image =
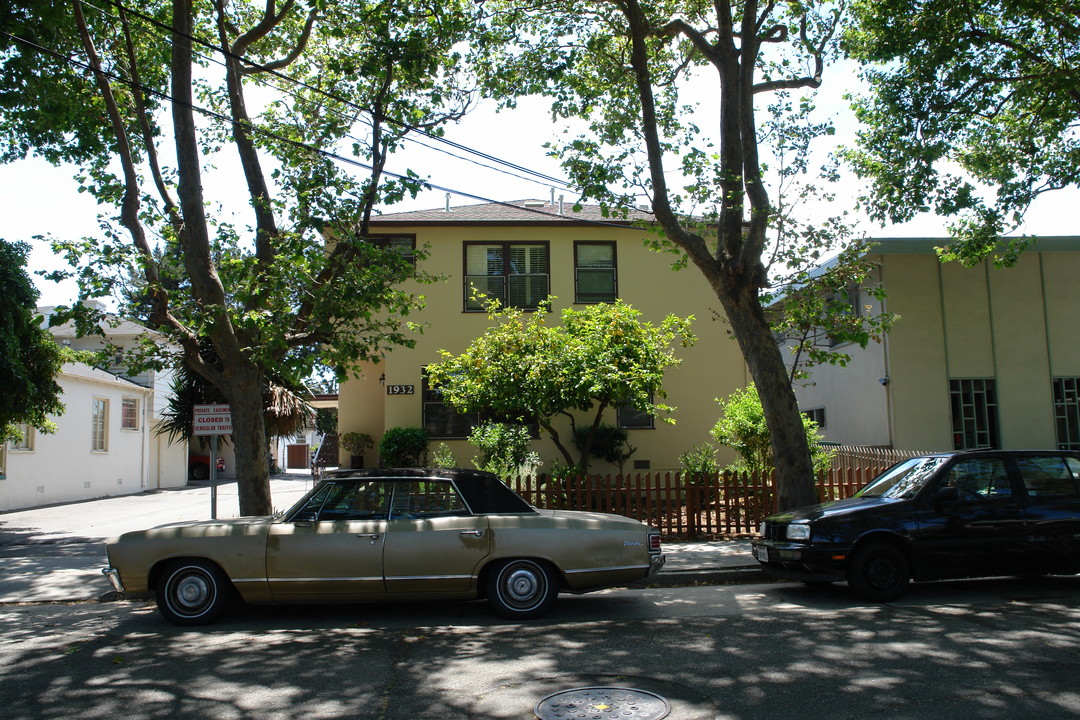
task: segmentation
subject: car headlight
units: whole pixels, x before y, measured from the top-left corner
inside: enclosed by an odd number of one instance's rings
[[[803,523],[792,523],[787,526],[786,533],[786,538],[789,540],[805,541],[810,539],[810,525]]]

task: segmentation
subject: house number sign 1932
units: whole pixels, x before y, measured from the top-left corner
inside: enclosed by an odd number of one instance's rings
[[[389,385],[385,387],[387,395],[412,395],[415,391],[415,385]]]

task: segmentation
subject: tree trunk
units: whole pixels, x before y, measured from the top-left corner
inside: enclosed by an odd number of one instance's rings
[[[236,471],[240,514],[244,516],[273,514],[273,507],[269,487],[269,451],[265,428],[262,372],[248,361],[242,371],[232,373],[226,394],[231,410],[234,431],[232,435],[236,459]],[[227,367],[233,368],[246,363],[242,358],[222,359]]]
[[[817,502],[811,456],[801,416],[792,388],[787,379],[787,369],[761,305],[756,286],[744,278],[713,281],[713,287],[723,306],[759,394],[770,435],[775,465],[779,508],[783,510]]]

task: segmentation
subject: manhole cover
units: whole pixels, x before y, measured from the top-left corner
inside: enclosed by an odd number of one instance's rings
[[[534,709],[535,715],[541,720],[660,720],[670,713],[670,705],[663,697],[646,691],[615,687],[585,687],[563,691],[550,695],[539,702]]]

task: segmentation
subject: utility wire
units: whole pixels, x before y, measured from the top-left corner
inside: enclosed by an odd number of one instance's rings
[[[247,130],[317,155],[370,171],[375,170],[372,166],[357,160],[283,136],[250,123],[244,123],[210,109],[176,99],[167,93],[145,85],[135,83],[115,73],[101,69],[101,73],[111,80],[154,96],[167,102],[177,104],[216,120],[243,127]],[[445,192],[486,203],[495,204],[553,218],[565,220],[567,216],[534,208],[521,206],[462,191],[425,181],[421,181],[425,188]],[[1,35],[35,50],[92,73],[99,72],[87,63],[1,29]],[[575,220],[590,225],[625,228],[625,224],[580,218]],[[401,180],[418,180],[401,174],[383,170],[382,175]]]
[[[106,0],[110,4],[173,36],[177,35],[257,70],[274,76],[341,103],[358,111],[372,115],[371,110],[340,96],[292,77],[275,69],[250,60],[195,36],[180,32],[150,16],[126,6],[119,0]],[[415,132],[437,142],[471,154],[486,160],[538,178],[546,184],[554,184],[560,187],[571,189],[565,181],[499,158],[431,133],[420,127],[386,117],[386,122],[406,130]],[[79,0],[83,5],[106,14],[104,10],[91,4],[88,0]]]

